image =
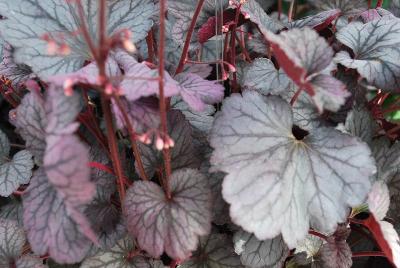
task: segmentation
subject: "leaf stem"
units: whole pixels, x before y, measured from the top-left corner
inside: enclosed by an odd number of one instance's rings
[[[81,27],[80,31],[81,29],[84,38],[86,42],[89,47],[90,51],[91,52],[94,59],[97,60],[98,56],[97,54],[97,50],[91,37],[86,24],[85,15],[83,6],[81,2],[81,0],[77,0],[76,2],[78,13],[80,19]]]
[[[293,108],[293,106],[297,100],[302,91],[302,88],[299,88],[296,92],[292,98],[290,102],[290,104]]]
[[[151,29],[146,38],[146,42],[147,44],[149,57],[148,60],[149,62],[154,63],[155,61],[154,41],[154,34],[153,29]]]
[[[376,6],[376,8],[381,8],[383,4],[383,0],[378,0]]]
[[[385,254],[383,252],[375,251],[365,251],[363,252],[356,252],[352,254],[353,259],[354,258],[361,257],[384,257],[386,258]]]
[[[159,4],[160,4],[160,19],[159,39],[158,56],[159,64],[158,62],[159,84],[159,103],[161,127],[161,131],[164,135],[168,135],[167,118],[167,112],[166,99],[164,93],[164,79],[165,75],[164,66],[165,65],[164,60],[165,33],[165,16],[167,3],[167,0],[160,0]],[[169,180],[171,173],[170,153],[169,148],[163,148],[163,155],[165,167],[166,178],[165,189],[167,198],[171,200],[171,193]],[[190,34],[188,32],[188,37]]]
[[[292,22],[293,18],[294,8],[295,0],[291,0],[291,1],[288,13],[288,21],[289,23]]]
[[[205,0],[198,0],[198,2],[189,27],[186,37],[183,49],[180,60],[178,64],[178,66],[175,72],[175,76],[176,75],[182,72],[187,58],[188,52],[190,45],[190,43],[195,26]],[[160,26],[161,24],[161,17],[160,19]],[[165,42],[162,40],[160,40],[160,42]],[[159,1],[162,2],[163,0]]]
[[[149,179],[146,174],[143,163],[138,146],[136,140],[136,132],[135,132],[127,114],[127,113],[124,108],[118,95],[116,94],[115,93],[114,100],[120,110],[128,130],[129,135],[133,153],[138,166],[139,172],[140,177],[144,180],[149,180]]]
[[[230,55],[230,64],[234,67],[236,68],[236,29],[239,21],[239,17],[241,13],[241,9],[242,5],[240,3],[239,5],[236,9],[235,15],[235,19],[231,30],[230,49],[231,54]],[[236,72],[233,72],[232,77],[232,92],[237,94],[238,90],[237,80],[237,76]]]
[[[315,236],[320,237],[322,239],[327,240],[327,236],[323,234],[313,230],[309,230],[309,231],[308,233]]]

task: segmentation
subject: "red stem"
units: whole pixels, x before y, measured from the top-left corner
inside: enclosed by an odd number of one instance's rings
[[[230,62],[236,69],[236,29],[239,21],[239,17],[241,13],[240,11],[241,9],[241,5],[239,5],[236,9],[235,18],[231,32],[230,47],[231,51],[230,58]],[[232,92],[234,93],[238,93],[237,76],[235,71],[232,75]]]
[[[282,8],[282,0],[278,0],[278,20],[281,20]]]
[[[149,62],[154,63],[155,55],[154,46],[154,42],[153,29],[151,29],[147,37],[146,36],[146,41],[148,49],[149,58],[148,59]]]
[[[381,8],[383,4],[383,0],[378,0],[377,3],[376,8]]]
[[[158,58],[159,62],[158,66],[159,80],[159,103],[161,126],[161,131],[164,135],[168,135],[167,118],[167,112],[166,99],[164,95],[164,79],[165,75],[164,66],[165,65],[164,60],[165,31],[165,15],[167,3],[166,4],[167,0],[160,0],[159,5],[160,3],[160,22],[159,37]],[[165,168],[166,178],[165,189],[168,200],[171,198],[171,192],[169,182],[169,180],[171,173],[170,153],[168,148],[163,149],[163,153]],[[190,37],[188,42],[184,44],[188,47],[190,42]],[[183,53],[181,59],[187,55]],[[189,32],[188,36],[192,36]],[[183,70],[183,64],[181,68]]]
[[[291,0],[291,2],[288,13],[288,22],[292,22],[293,17],[293,13],[295,0]]]
[[[198,17],[200,13],[205,0],[198,0],[198,2],[190,25],[186,37],[183,49],[179,63],[177,68],[175,72],[175,76],[176,75],[182,72],[187,58],[188,52],[190,45],[190,43],[192,36]],[[160,27],[161,25],[161,20],[160,22]],[[161,44],[161,39],[160,42]]]
[[[372,4],[372,0],[368,0],[368,9],[370,9]]]
[[[302,91],[302,90],[300,87],[296,92],[292,98],[290,102],[290,105],[293,106],[297,100],[299,96]]]
[[[320,237],[322,239],[327,240],[327,236],[324,236],[326,235],[320,233],[313,230],[309,230],[309,231],[308,233],[315,236]]]
[[[384,257],[386,258],[385,254],[383,252],[375,251],[365,251],[363,252],[356,252],[352,254],[353,259],[354,258],[361,257]]]
[[[84,38],[87,44],[88,45],[94,59],[97,59],[98,55],[97,54],[97,50],[94,44],[87,27],[85,17],[84,10],[82,5],[81,0],[77,0],[76,2],[81,25],[81,29]]]

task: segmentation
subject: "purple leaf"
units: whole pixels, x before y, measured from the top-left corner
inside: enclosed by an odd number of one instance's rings
[[[368,83],[380,89],[391,91],[398,91],[400,80],[400,65],[398,61],[400,54],[399,45],[400,47],[400,25],[397,20],[378,19],[365,24],[358,22],[351,23],[337,33],[337,39],[343,44],[352,49],[355,57],[351,57],[348,52],[344,51],[339,52],[335,58],[336,63],[339,63],[348,68],[356,69],[360,75],[368,81]]]
[[[31,247],[34,252],[39,255],[43,255],[47,253],[55,260],[60,263],[73,263],[81,261],[86,255],[90,248],[91,243],[86,236],[94,236],[86,226],[90,225],[80,212],[67,205],[57,189],[49,183],[44,170],[41,168],[35,172],[30,184],[23,197],[24,217],[24,224]]]
[[[323,267],[330,268],[348,268],[352,267],[352,252],[349,246],[346,241],[347,238],[351,231],[344,226],[339,226],[337,231],[331,236],[327,237],[327,243],[323,244],[319,252],[319,255],[323,264]]]
[[[195,111],[202,111],[206,108],[206,104],[214,104],[219,102],[223,99],[224,95],[224,87],[216,81],[209,81],[204,79],[197,74],[189,73],[181,73],[174,78],[180,83],[181,89],[180,93],[184,101]]]
[[[10,263],[14,261],[22,254],[23,248],[26,242],[24,231],[22,228],[20,228],[16,222],[2,219],[0,219],[0,267],[10,267]]]
[[[131,124],[136,133],[141,134],[149,130],[158,128],[160,121],[159,116],[158,101],[156,98],[148,97],[146,98],[141,98],[135,101],[131,101],[121,98],[121,103],[125,110],[127,114]],[[112,106],[117,125],[119,129],[123,129],[126,125],[122,113],[114,101]]]
[[[74,135],[62,135],[58,136],[49,136],[47,139],[47,144],[46,153],[44,159],[44,165],[46,174],[48,178],[65,202],[72,207],[76,207],[80,205],[85,204],[91,201],[95,193],[95,184],[90,179],[90,169],[87,164],[89,161],[89,157],[88,148]]]
[[[207,235],[210,231],[211,227],[211,195],[205,176],[193,169],[181,169],[173,173],[170,179],[171,199],[168,200],[162,188],[153,182],[145,181],[138,181],[127,191],[127,195],[124,203],[124,210],[126,214],[127,226],[129,232],[137,239],[139,247],[145,250],[151,255],[158,258],[164,251],[171,257],[175,259],[183,259],[189,256],[191,251],[195,250],[198,244],[199,236]]]
[[[172,170],[183,168],[198,168],[200,164],[193,142],[191,126],[180,111],[172,110],[167,114],[167,124],[170,138],[174,141],[175,145],[170,149]],[[139,142],[139,150],[142,156],[142,160],[147,174],[150,178],[153,176],[156,170],[160,170],[163,166],[163,162],[162,153],[151,145],[147,145]]]
[[[158,95],[159,91],[158,75],[158,71],[154,69],[151,69],[143,63],[136,62],[136,59],[131,56],[125,52],[120,51],[114,55],[115,59],[124,71],[124,78],[120,84],[120,88],[127,99],[131,101],[135,101],[143,97],[147,97],[153,95]],[[165,74],[164,87],[164,91],[165,97],[170,97],[179,94],[180,90],[179,84],[166,72]]]
[[[345,85],[335,78],[329,75],[332,68],[332,62],[333,50],[329,47],[328,43],[313,30],[309,28],[293,29],[276,35],[271,33],[265,32],[267,39],[269,40],[280,65],[287,74],[301,89],[305,91],[311,96],[319,111],[321,111],[325,108],[332,111],[337,111],[344,103],[349,94],[345,89]]]
[[[32,90],[31,92],[24,96],[20,104],[15,111],[15,124],[17,128],[17,132],[22,136],[26,143],[26,147],[34,156],[36,164],[41,164],[43,160],[46,145],[45,138],[46,137],[45,130],[48,121],[47,119],[46,112],[44,106],[44,101],[37,91]]]

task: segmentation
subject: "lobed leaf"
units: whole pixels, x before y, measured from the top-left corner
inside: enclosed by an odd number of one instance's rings
[[[22,253],[22,250],[26,240],[24,232],[22,228],[20,228],[16,222],[2,219],[0,219],[0,267],[9,267],[9,264],[16,260]]]
[[[245,91],[242,98],[236,94],[224,101],[222,111],[217,115],[210,137],[210,143],[214,150],[211,160],[214,169],[227,173],[223,185],[223,197],[231,205],[230,214],[233,221],[247,231],[254,233],[259,240],[270,239],[282,233],[285,242],[292,248],[305,237],[310,226],[324,232],[334,231],[337,223],[345,221],[348,208],[363,202],[370,188],[369,178],[377,171],[368,146],[357,139],[329,128],[318,128],[309,134],[294,127],[292,111],[287,103],[276,97],[263,97],[256,92]]]
[[[140,248],[147,251],[152,257],[159,257],[165,251],[171,258],[178,259],[183,259],[189,256],[190,252],[196,249],[198,244],[199,236],[207,235],[210,231],[211,227],[211,195],[205,176],[193,169],[182,169],[173,172],[170,179],[171,199],[167,197],[161,187],[154,183],[149,181],[137,181],[132,187],[128,189],[124,205],[128,230],[136,239]]]

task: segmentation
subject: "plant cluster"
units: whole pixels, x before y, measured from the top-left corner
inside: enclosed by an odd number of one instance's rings
[[[0,69],[0,267],[11,268],[143,268],[246,268],[316,267],[337,268],[362,267],[400,267],[400,141],[400,9],[400,1],[341,0],[20,0],[0,0],[0,42],[2,59]]]

